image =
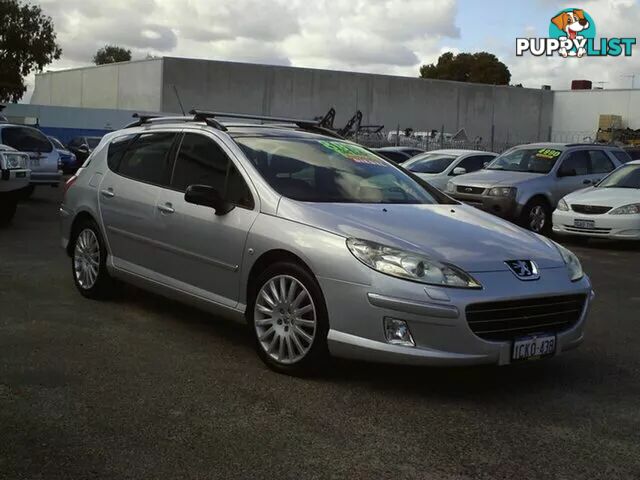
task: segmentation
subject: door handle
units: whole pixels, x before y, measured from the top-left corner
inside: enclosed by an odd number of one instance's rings
[[[175,212],[175,210],[170,203],[167,203],[163,205],[158,205],[158,210],[165,214],[171,214]]]
[[[587,185],[592,183],[591,180],[587,179],[586,178],[583,182],[583,184]]]
[[[113,198],[115,195],[112,188],[107,188],[109,189],[105,189],[101,190],[101,193],[104,197],[109,198]]]

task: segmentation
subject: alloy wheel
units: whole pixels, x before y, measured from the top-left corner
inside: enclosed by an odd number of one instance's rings
[[[278,275],[267,281],[258,292],[254,309],[254,324],[259,344],[264,351],[274,360],[283,364],[293,364],[303,359],[311,349],[317,330],[317,317],[316,308],[309,292],[303,284],[294,277],[287,275]]]
[[[546,224],[546,213],[544,207],[540,205],[535,205],[531,210],[529,216],[529,225],[531,230],[538,233],[543,231]]]
[[[87,290],[92,288],[95,284],[98,278],[100,262],[100,246],[95,232],[88,228],[81,231],[77,237],[74,252],[74,272],[78,285],[83,289]]]

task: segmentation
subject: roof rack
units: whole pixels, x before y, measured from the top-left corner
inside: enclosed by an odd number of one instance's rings
[[[192,116],[165,116],[154,114],[144,114],[134,113],[132,117],[138,119],[124,127],[130,128],[152,123],[169,122],[205,122],[208,126],[223,131],[228,131],[227,127],[215,119],[221,117],[243,119],[286,124],[292,124],[303,130],[337,138],[342,139],[344,138],[334,131],[322,126],[319,121],[246,114],[240,114],[225,112],[212,112],[193,109],[188,113]],[[280,125],[285,128],[288,125]],[[257,127],[262,124],[256,124]]]
[[[321,121],[270,116],[224,112],[214,112],[194,109],[188,112],[194,116],[194,120],[205,121],[220,117],[250,120],[257,120],[265,122],[292,124],[304,130],[338,138],[343,139],[341,135],[323,126]]]
[[[222,131],[227,131],[226,127],[215,120],[211,118],[199,118],[194,115],[193,117],[187,116],[165,116],[154,114],[144,114],[134,113],[131,117],[138,119],[138,120],[127,125],[123,128],[130,128],[150,123],[169,122],[183,121],[184,122],[194,122],[203,121],[208,125]]]

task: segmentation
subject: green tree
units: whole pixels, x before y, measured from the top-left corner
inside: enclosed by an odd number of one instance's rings
[[[54,60],[60,58],[62,52],[56,41],[56,36],[52,19],[48,16],[44,15],[40,6],[36,5],[31,5],[20,0],[0,0],[0,102],[18,102],[26,90],[25,77],[35,70],[40,71]]]
[[[131,50],[126,49],[115,45],[107,45],[97,51],[93,58],[93,62],[97,65],[129,61],[131,60]]]
[[[451,52],[446,52],[440,56],[436,64],[424,65],[420,67],[420,77],[432,79],[451,80],[463,82],[492,84],[501,85],[508,85],[511,77],[508,67],[504,63],[500,62],[496,56],[487,52],[469,53],[462,53],[455,55]]]

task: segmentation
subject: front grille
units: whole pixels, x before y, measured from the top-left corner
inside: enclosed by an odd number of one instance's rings
[[[578,213],[585,214],[597,215],[606,213],[611,210],[612,207],[602,206],[585,205],[575,204],[571,205],[572,210]]]
[[[538,333],[556,333],[569,329],[579,321],[586,299],[586,295],[568,295],[562,296],[472,304],[466,307],[466,316],[469,327],[480,338],[493,341],[503,341]]]
[[[461,186],[460,186],[461,185],[457,186],[457,191],[458,193],[469,194],[474,194],[476,195],[481,194],[485,191],[484,187]]]
[[[576,227],[572,225],[564,225],[565,229],[570,232],[584,233],[593,234],[598,234],[605,235],[611,232],[612,229],[610,228],[599,227],[589,228]]]

